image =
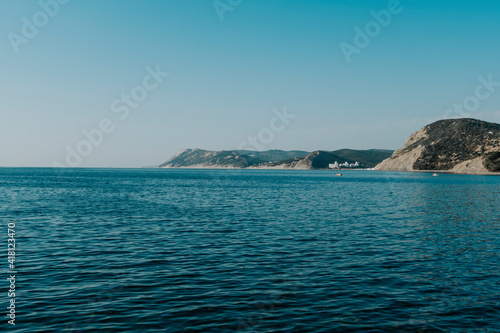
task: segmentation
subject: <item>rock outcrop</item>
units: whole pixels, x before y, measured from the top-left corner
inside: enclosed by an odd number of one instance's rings
[[[401,171],[444,171],[468,174],[490,174],[500,172],[500,124],[493,123],[472,119],[458,119],[441,120],[428,125],[411,135],[401,149],[395,151],[390,158],[386,159],[375,167],[376,170]]]

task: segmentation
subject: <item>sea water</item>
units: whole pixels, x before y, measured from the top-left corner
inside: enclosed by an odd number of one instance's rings
[[[2,260],[3,329],[20,332],[500,332],[500,176],[441,175],[434,177],[429,173],[397,173],[370,171],[342,171],[342,177],[331,171],[275,170],[58,169],[2,168],[0,172],[0,213],[3,221],[2,242],[7,250],[9,223],[15,223],[15,326],[8,324],[9,281],[7,252]]]

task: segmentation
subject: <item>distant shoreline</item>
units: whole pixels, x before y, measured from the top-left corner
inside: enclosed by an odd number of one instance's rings
[[[386,172],[409,173],[431,173],[457,175],[466,175],[489,176],[500,176],[500,172],[484,173],[459,173],[447,170],[419,170],[403,171],[377,170],[369,168],[347,169],[311,169],[289,168],[258,167],[239,168],[225,167],[159,167],[146,167],[144,168],[159,169],[173,169],[184,170],[188,169],[195,170],[282,170],[305,171],[329,171],[333,172],[338,171],[363,171]]]
[[[0,166],[0,169],[55,169],[59,172],[64,172],[64,170],[75,170],[73,169],[82,170],[97,169],[104,170],[117,169],[124,170],[131,169],[129,170],[142,169],[149,169],[160,170],[158,169],[173,170],[279,170],[302,171],[329,171],[333,172],[338,171],[363,171],[386,172],[409,173],[435,173],[439,174],[462,175],[491,176],[500,176],[500,172],[482,173],[459,173],[447,170],[418,170],[404,171],[388,170],[362,169],[310,169],[288,168],[263,168],[265,167],[258,168],[252,167],[246,168],[202,167],[160,167],[156,166],[138,167],[52,167],[48,166],[42,167],[33,167],[35,166],[24,167]]]

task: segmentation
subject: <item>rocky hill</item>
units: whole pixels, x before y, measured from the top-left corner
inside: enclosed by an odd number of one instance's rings
[[[356,150],[344,149],[332,152],[320,151],[316,151],[311,153],[304,151],[291,151],[271,150],[262,152],[241,150],[233,151],[210,151],[198,149],[186,149],[180,151],[159,167],[165,168],[260,168],[293,169],[327,169],[329,164],[334,162],[343,163],[353,163],[358,162],[360,168],[370,168],[391,155],[392,151],[378,150]]]
[[[257,158],[251,156],[240,154],[235,151],[210,151],[198,149],[185,149],[180,151],[164,163],[159,166],[162,168],[245,168],[257,164],[264,162]]]
[[[500,172],[500,124],[493,123],[472,119],[466,118],[462,119],[455,119],[441,120],[426,126],[409,137],[403,147],[393,153],[391,157],[379,164],[374,168],[378,170],[403,171],[445,171],[457,173],[476,174],[488,174]]]

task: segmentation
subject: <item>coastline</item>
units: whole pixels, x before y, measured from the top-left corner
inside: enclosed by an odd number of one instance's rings
[[[212,170],[290,170],[313,171],[333,171],[331,172],[340,171],[364,171],[387,172],[410,173],[431,173],[457,175],[466,175],[489,176],[500,176],[500,172],[480,173],[462,173],[449,170],[409,170],[405,171],[395,170],[378,170],[370,168],[356,169],[318,169],[296,168],[272,167],[257,167],[237,168],[233,167],[211,166],[198,166],[194,166],[182,167],[150,167],[157,169],[188,169],[199,170],[203,169]]]

